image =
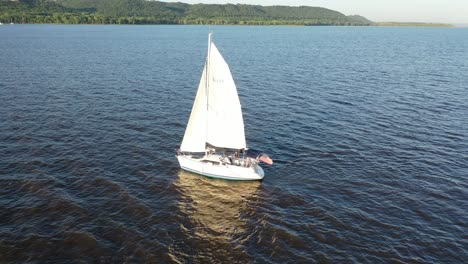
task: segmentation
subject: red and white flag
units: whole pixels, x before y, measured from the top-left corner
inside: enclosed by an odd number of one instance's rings
[[[259,157],[259,161],[263,162],[269,165],[272,165],[273,163],[272,159],[268,156],[264,154]]]

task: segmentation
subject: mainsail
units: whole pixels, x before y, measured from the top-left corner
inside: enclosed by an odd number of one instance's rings
[[[204,152],[206,148],[206,143],[216,147],[235,149],[245,149],[246,145],[243,120],[241,106],[234,81],[231,74],[229,67],[216,47],[210,37],[207,61],[200,82],[188,124],[181,147],[181,151],[188,152]]]

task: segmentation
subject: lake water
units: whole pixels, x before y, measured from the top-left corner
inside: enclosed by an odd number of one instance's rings
[[[330,27],[272,27],[211,26],[215,42],[229,64],[236,82],[243,108],[248,146],[268,152],[276,164],[265,168],[266,176],[263,182],[234,182],[211,179],[181,171],[174,153],[180,145],[201,74],[206,53],[208,26],[125,26],[5,25],[0,27],[0,262],[57,263],[247,263],[462,263],[468,260],[468,28]]]

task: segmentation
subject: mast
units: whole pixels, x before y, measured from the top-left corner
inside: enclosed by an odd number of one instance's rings
[[[208,95],[209,89],[209,81],[208,83],[209,77],[209,68],[210,60],[211,42],[212,42],[211,37],[212,33],[210,32],[209,31],[208,40],[208,50],[206,64],[206,68],[207,72],[206,77],[206,85],[205,83],[206,89],[207,107],[208,110],[208,105],[209,105],[208,101],[209,93]]]
[[[209,72],[210,56],[211,48],[212,36],[212,32],[209,32],[208,39],[208,49],[206,63],[205,62],[206,68],[206,79],[205,83],[206,107],[206,131],[208,131],[208,118],[209,98]],[[205,133],[205,147],[208,140],[208,133]]]

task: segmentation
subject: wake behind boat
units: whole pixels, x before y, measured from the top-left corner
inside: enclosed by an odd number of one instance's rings
[[[241,106],[236,87],[229,68],[227,64],[213,42],[210,33],[208,39],[208,53],[201,79],[181,146],[177,154],[178,161],[182,169],[210,177],[234,180],[262,180],[265,173],[258,163],[262,162],[272,165],[272,161],[267,155],[260,153],[251,153],[247,150]]]

